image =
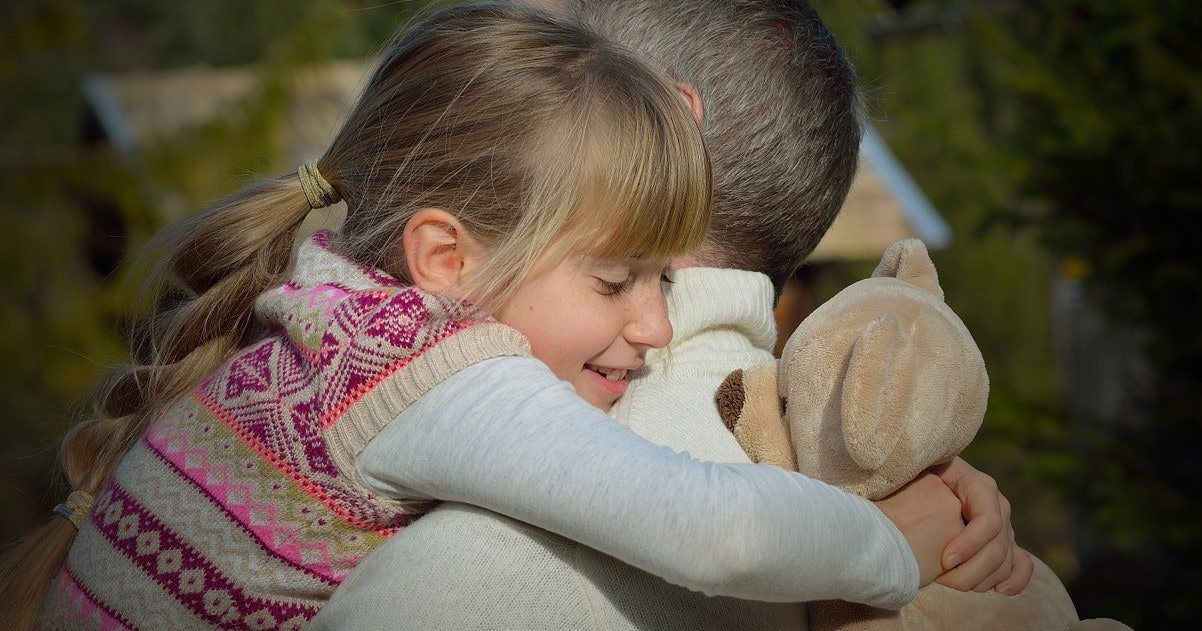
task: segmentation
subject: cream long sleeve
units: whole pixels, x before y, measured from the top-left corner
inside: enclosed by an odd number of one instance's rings
[[[372,441],[360,457],[360,470],[377,489],[398,497],[431,498],[479,506],[577,541],[672,582],[704,593],[768,601],[792,602],[858,594],[858,600],[880,607],[897,608],[911,600],[917,588],[916,563],[902,535],[871,503],[800,475],[763,465],[706,463],[645,440],[576,397],[569,385],[556,379],[539,361],[528,358],[497,358],[466,369],[431,390]]]

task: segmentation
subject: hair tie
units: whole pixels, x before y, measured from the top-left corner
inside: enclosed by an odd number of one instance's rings
[[[317,166],[316,160],[308,160],[298,170],[298,175],[307,199],[312,209],[324,208],[339,202],[341,198],[333,187],[321,174]]]
[[[86,492],[77,490],[71,492],[66,500],[55,507],[54,512],[67,519],[79,530],[84,520],[87,516],[94,502],[94,497],[90,494]]]

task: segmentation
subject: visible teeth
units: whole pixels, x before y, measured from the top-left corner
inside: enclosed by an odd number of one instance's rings
[[[606,376],[607,380],[612,381],[617,381],[621,379],[625,376],[625,370],[618,369],[614,369],[606,372]]]

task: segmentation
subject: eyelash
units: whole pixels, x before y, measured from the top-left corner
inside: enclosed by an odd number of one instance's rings
[[[598,279],[604,295],[616,297],[626,293],[633,288],[635,282],[633,278],[629,278],[619,282],[608,281],[603,279]],[[660,282],[670,284],[674,282],[666,271],[660,275]]]
[[[632,288],[634,283],[633,279],[629,279],[619,282],[614,282],[598,279],[602,288],[602,294],[609,296],[618,296],[624,294]]]

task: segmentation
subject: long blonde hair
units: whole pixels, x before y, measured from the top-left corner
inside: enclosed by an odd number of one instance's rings
[[[316,165],[349,209],[337,244],[350,258],[407,278],[398,249],[404,225],[417,210],[434,207],[449,211],[491,251],[490,259],[471,280],[476,304],[487,309],[498,307],[552,243],[606,257],[669,257],[699,245],[709,222],[709,164],[696,125],[671,84],[622,49],[537,11],[501,6],[480,5],[448,9],[429,18],[392,43],[332,144]],[[158,412],[222,364],[233,352],[263,334],[252,313],[255,296],[279,281],[289,265],[297,228],[311,209],[297,175],[293,174],[260,181],[161,232],[156,238],[163,254],[155,276],[164,280],[153,299],[165,308],[143,332],[146,343],[128,365],[112,373],[98,395],[93,417],[74,426],[64,439],[59,459],[71,488],[95,494],[131,444],[138,440]],[[9,610],[7,626],[29,625],[76,532],[68,520],[56,518],[6,555],[0,567],[0,600]]]

